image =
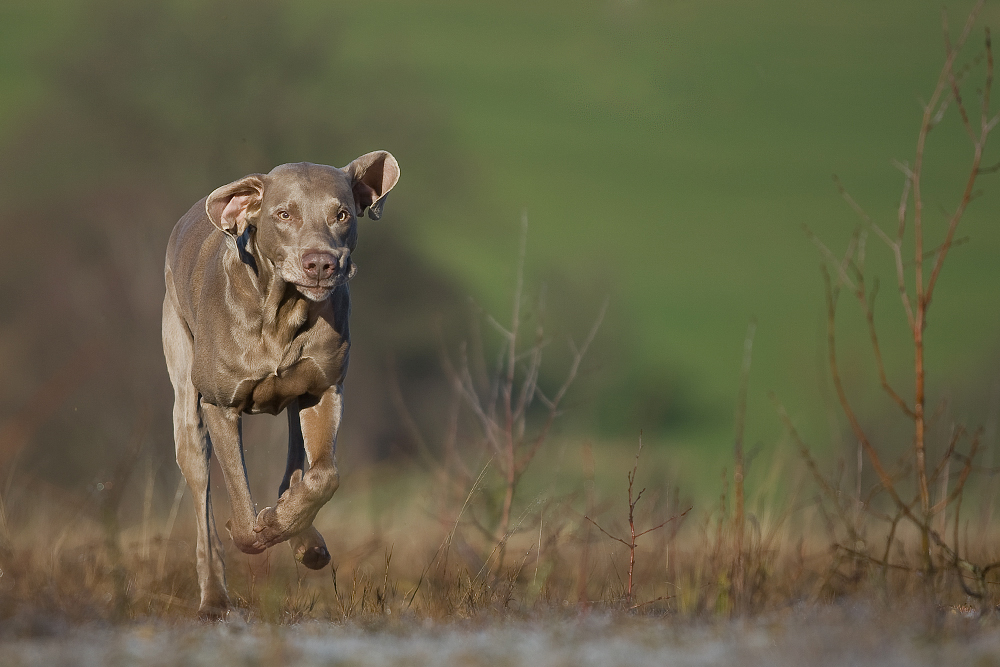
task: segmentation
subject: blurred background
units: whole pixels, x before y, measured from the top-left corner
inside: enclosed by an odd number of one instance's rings
[[[819,252],[801,228],[805,223],[837,251],[844,248],[858,219],[837,193],[833,173],[878,222],[893,230],[903,178],[892,160],[912,161],[924,98],[932,92],[944,54],[939,1],[836,2],[607,0],[478,2],[169,0],[4,0],[0,13],[0,463],[57,490],[83,490],[99,483],[136,441],[156,475],[174,481],[170,388],[159,344],[163,254],[172,225],[192,204],[220,185],[291,160],[343,166],[362,153],[383,148],[395,154],[403,173],[380,222],[362,221],[353,292],[353,350],[340,455],[348,471],[413,451],[412,432],[402,425],[395,389],[431,444],[444,433],[450,400],[440,350],[456,350],[480,309],[509,322],[522,214],[528,217],[524,312],[544,319],[548,341],[541,386],[556,390],[570,361],[568,338],[581,342],[607,299],[609,310],[565,403],[558,435],[610,447],[643,441],[689,474],[714,479],[730,452],[744,338],[749,322],[757,322],[747,416],[747,443],[787,448],[768,392],[773,391],[817,450],[852,447],[837,422],[825,362],[825,318]],[[958,235],[969,240],[953,251],[936,295],[927,335],[932,402],[948,397],[942,429],[956,419],[991,429],[1000,399],[1000,227],[996,224],[998,175],[988,175]],[[934,132],[927,154],[926,192],[930,247],[941,241],[946,213],[958,203],[972,151],[953,117]],[[886,284],[877,306],[889,376],[909,396],[911,353],[888,250],[871,243],[868,263]],[[843,370],[865,420],[879,424],[892,409],[879,392],[861,319],[845,300]],[[283,418],[249,430],[250,467],[267,440],[281,441]],[[968,61],[982,48],[982,25],[997,25],[1000,9],[989,4],[969,44]],[[972,2],[948,3],[953,32],[963,23]],[[265,457],[281,467],[280,443]]]

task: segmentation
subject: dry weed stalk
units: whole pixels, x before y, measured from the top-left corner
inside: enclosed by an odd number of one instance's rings
[[[806,228],[827,262],[823,267],[827,312],[828,365],[838,401],[860,446],[878,477],[878,485],[862,498],[859,485],[855,505],[889,524],[884,551],[876,555],[868,548],[858,517],[842,501],[837,484],[832,484],[821,473],[781,405],[778,411],[824,495],[832,501],[848,540],[835,540],[840,550],[854,558],[889,569],[912,569],[906,564],[891,559],[901,523],[910,524],[920,536],[920,571],[929,576],[939,567],[953,570],[967,594],[984,597],[987,573],[1000,566],[1000,561],[983,566],[974,564],[961,555],[958,537],[959,514],[964,491],[980,446],[980,431],[969,434],[963,427],[956,427],[939,462],[929,471],[927,445],[925,334],[928,312],[948,251],[960,242],[954,235],[974,195],[987,138],[1000,120],[1000,115],[990,115],[990,96],[994,63],[989,29],[985,30],[985,50],[969,67],[958,70],[955,62],[983,5],[982,0],[975,6],[955,44],[950,41],[946,14],[943,21],[946,56],[933,93],[924,108],[913,165],[898,164],[906,179],[897,212],[897,231],[893,238],[836,181],[840,193],[861,219],[842,257],[835,254]],[[902,472],[893,471],[885,462],[887,451],[868,435],[851,403],[841,377],[836,344],[836,318],[839,296],[844,289],[855,296],[866,321],[881,388],[913,425],[912,456]],[[943,244],[926,251],[923,185],[925,147],[929,135],[953,105],[974,150],[959,205],[948,215]],[[892,253],[899,293],[913,345],[914,396],[911,403],[893,388],[886,374],[873,310],[879,282],[867,283],[865,259],[869,234],[874,233]],[[985,60],[985,71],[978,122],[973,123],[961,95],[961,86],[972,67]],[[891,498],[892,513],[881,514],[872,507],[872,501],[883,492]],[[908,222],[912,230],[913,260],[907,264],[902,257]],[[947,491],[952,461],[962,464],[953,490]],[[951,541],[941,527],[950,508],[955,532]],[[936,503],[931,502],[931,487],[941,483],[942,495]],[[908,493],[904,487],[907,469],[912,471],[913,491]],[[967,438],[968,452],[961,455],[957,446]],[[966,576],[974,578],[974,590],[967,587]]]
[[[331,566],[331,576],[334,598],[338,606],[340,620],[345,620],[360,614],[373,614],[383,616],[391,613],[391,604],[398,596],[396,581],[390,579],[390,569],[394,548],[391,544],[385,551],[381,585],[374,582],[369,572],[356,567],[353,571],[350,591],[345,594],[338,588],[338,568]],[[311,602],[310,608],[315,605],[315,598],[310,598]]]
[[[690,511],[690,507],[679,515],[674,515],[655,526],[637,532],[635,521],[635,508],[646,489],[645,487],[634,495],[634,484],[637,472],[639,458],[642,448],[642,439],[640,433],[639,446],[635,458],[633,469],[628,474],[628,514],[629,536],[628,540],[610,533],[588,515],[583,516],[585,520],[596,527],[609,538],[626,546],[629,550],[629,563],[625,593],[625,601],[632,609],[640,605],[633,605],[633,576],[635,568],[635,554],[638,538],[662,528],[671,522],[682,519]],[[641,604],[647,604],[667,599],[666,597],[660,597]]]
[[[745,523],[745,494],[744,490],[745,472],[744,442],[747,398],[753,341],[757,323],[752,321],[749,325],[744,343],[744,354],[741,368],[740,383],[735,416],[734,463],[734,496],[735,508],[733,520],[733,527],[735,534],[735,558],[733,578],[733,587],[735,591],[741,591],[745,588],[746,564],[744,553]]]

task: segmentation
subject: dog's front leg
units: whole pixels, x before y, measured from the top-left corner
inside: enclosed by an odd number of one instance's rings
[[[232,518],[226,525],[234,542],[241,551],[252,554],[261,553],[268,545],[262,544],[254,528],[256,520],[254,507],[247,478],[241,436],[241,415],[238,409],[221,407],[202,401],[202,411],[213,445],[213,449],[224,475],[232,511]]]
[[[300,411],[302,405],[311,406],[317,401],[314,397],[304,396],[292,401],[286,409],[288,422],[288,453],[285,473],[278,491],[279,498],[286,493],[292,484],[302,480],[306,467],[306,456]],[[323,537],[315,527],[311,525],[289,539],[294,557],[306,567],[316,570],[323,568],[330,562],[331,558]]]
[[[298,399],[299,424],[304,448],[309,467],[306,473],[291,470],[290,485],[273,508],[267,507],[258,514],[255,528],[260,542],[267,547],[308,531],[320,508],[332,497],[339,485],[339,475],[336,465],[336,438],[343,412],[342,385],[335,385],[318,398],[303,396]],[[314,529],[309,533],[305,533],[302,538],[315,547],[322,543],[322,539]],[[312,544],[317,537],[320,543]]]

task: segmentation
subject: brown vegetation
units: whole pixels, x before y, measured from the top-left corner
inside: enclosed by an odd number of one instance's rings
[[[935,464],[928,463],[934,444],[928,435],[928,424],[935,416],[927,413],[925,345],[928,312],[949,251],[957,243],[956,230],[975,194],[987,138],[1000,120],[989,108],[995,66],[989,29],[985,31],[984,49],[967,67],[960,68],[956,61],[982,7],[981,1],[970,15],[955,44],[951,43],[946,13],[944,20],[946,58],[933,93],[924,107],[913,164],[898,164],[906,179],[899,205],[896,236],[891,238],[837,182],[839,190],[861,219],[843,256],[836,256],[824,243],[816,241],[833,271],[823,265],[827,310],[828,362],[837,398],[859,447],[857,489],[853,499],[844,495],[819,470],[788,417],[778,408],[818,485],[827,511],[830,538],[838,552],[856,568],[892,569],[920,575],[929,587],[938,575],[954,578],[967,595],[980,601],[984,609],[993,607],[987,579],[990,572],[1000,567],[996,552],[977,553],[960,535],[962,504],[972,475],[988,478],[994,471],[983,469],[977,462],[983,433],[956,422]],[[837,306],[843,288],[854,294],[866,322],[881,389],[912,425],[912,447],[893,466],[888,457],[897,455],[889,443],[878,443],[861,422],[842,379],[837,354]],[[945,214],[943,241],[937,246],[925,251],[930,231],[924,214],[924,159],[928,136],[941,122],[949,109],[955,109],[972,147],[966,181],[956,206]],[[879,285],[865,269],[868,234],[875,234],[893,254],[898,289],[913,345],[913,401],[908,401],[894,388],[885,371],[874,314]],[[961,87],[980,65],[984,69],[978,118],[970,119]],[[862,452],[878,479],[864,495],[861,491]],[[917,532],[918,545],[912,545],[907,534],[911,530]],[[902,257],[909,243],[913,259],[907,263]]]

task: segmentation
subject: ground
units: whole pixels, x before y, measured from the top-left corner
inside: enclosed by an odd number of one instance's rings
[[[4,626],[1,648],[4,665],[209,665],[223,667],[230,665],[439,665],[628,666],[662,664],[677,665],[877,665],[881,667],[949,664],[1000,665],[1000,636],[995,619],[975,619],[950,610],[921,615],[868,603],[840,603],[828,605],[802,606],[748,620],[702,621],[626,616],[597,611],[565,613],[559,611],[513,620],[426,622],[386,618],[366,625],[311,622],[291,625],[248,624],[240,620],[212,624],[155,622],[116,626],[98,624],[69,627],[41,620]]]

